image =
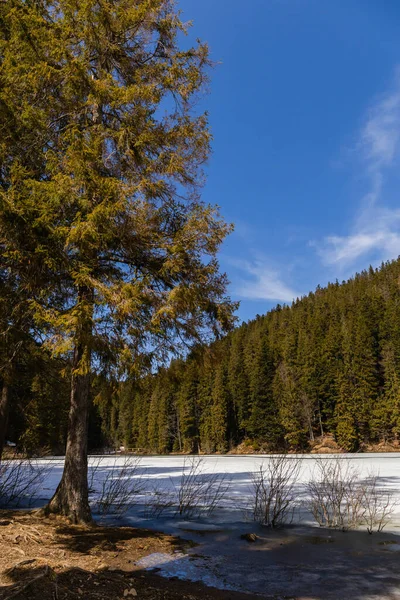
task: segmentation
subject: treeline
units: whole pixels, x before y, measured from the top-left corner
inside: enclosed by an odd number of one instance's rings
[[[400,430],[400,260],[384,264],[377,271],[372,268],[341,284],[336,282],[314,292],[288,306],[278,306],[265,315],[243,324],[223,339],[207,347],[199,348],[185,360],[174,360],[169,367],[139,381],[129,380],[121,383],[118,394],[102,404],[103,425],[111,437],[129,446],[159,453],[175,451],[192,452],[226,452],[242,443],[257,449],[275,450],[306,449],[316,436],[332,433],[340,446],[349,451],[355,451],[372,443],[397,440]]]
[[[15,362],[11,380],[8,386],[10,408],[6,424],[5,439],[17,444],[17,450],[29,456],[47,453],[61,455],[65,453],[67,434],[70,387],[69,379],[71,368],[71,361],[52,357],[32,339],[26,340]],[[93,379],[91,390],[92,399],[89,420],[88,443],[90,450],[98,450],[114,443],[107,436],[107,431],[103,426],[96,398],[99,393],[102,398],[106,398],[110,383],[105,378],[97,376]],[[5,385],[1,380],[3,391]]]
[[[173,360],[169,366],[145,377],[128,379],[120,382],[105,373],[92,377],[89,427],[89,449],[122,445],[157,453],[180,452],[226,452],[242,444],[253,450],[306,450],[317,436],[332,434],[341,448],[354,452],[370,444],[397,441],[400,431],[400,259],[375,269],[370,268],[346,282],[330,284],[287,306],[278,306],[266,314],[240,326],[221,340],[194,350],[186,360]],[[53,453],[64,453],[66,440],[70,386],[69,382],[70,362],[65,359],[53,359],[32,339],[23,339],[9,389],[11,407],[6,436],[28,454],[46,450]]]

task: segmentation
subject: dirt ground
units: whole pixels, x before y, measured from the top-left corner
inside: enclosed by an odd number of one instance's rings
[[[267,530],[254,524],[232,523],[206,529],[197,523],[174,522],[174,536],[145,528],[93,526],[89,528],[73,525],[59,517],[44,518],[36,512],[22,511],[0,511],[0,600],[132,600],[136,598],[148,600],[246,600],[260,598],[271,600],[400,600],[400,535],[385,532],[369,535],[364,531],[345,532],[298,526],[276,531]],[[156,568],[151,571],[145,569],[152,557],[156,557]],[[200,581],[225,589],[206,587]],[[167,523],[159,523],[165,532]]]
[[[119,599],[130,600],[134,598],[150,600],[198,600],[247,600],[255,596],[207,588],[200,584],[158,577],[140,569],[136,564],[139,559],[154,552],[170,553],[186,551],[194,545],[179,538],[148,530],[128,527],[91,527],[71,526],[67,521],[57,517],[44,518],[35,512],[9,511],[0,511],[0,600],[115,600]]]

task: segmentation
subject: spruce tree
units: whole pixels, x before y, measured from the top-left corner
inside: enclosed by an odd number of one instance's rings
[[[197,393],[198,395],[199,419],[199,431],[201,451],[206,453],[210,453],[214,450],[215,446],[213,442],[212,415],[213,396],[212,394],[214,378],[214,369],[215,357],[213,351],[206,347],[201,357],[199,381]]]
[[[268,446],[272,451],[278,449],[282,446],[283,434],[283,430],[280,421],[279,409],[274,397],[273,388],[273,382],[275,371],[275,365],[266,339],[263,335],[259,341],[254,360],[254,370],[251,389],[251,412],[248,421],[247,429],[250,437],[260,442],[266,442]]]
[[[356,397],[357,375],[354,371],[353,364],[353,345],[352,334],[349,325],[348,320],[343,318],[341,327],[342,341],[342,363],[338,371],[338,396],[335,409],[336,417],[336,438],[340,446],[347,451],[354,451],[358,449],[360,442],[360,435],[357,423],[357,410]]]
[[[229,390],[233,405],[233,409],[238,426],[238,430],[235,437],[242,438],[247,437],[248,431],[249,407],[251,402],[250,397],[249,381],[245,366],[244,353],[244,341],[246,333],[246,327],[243,325],[236,330],[232,336],[232,343],[230,348],[230,352],[228,368],[228,376]]]
[[[211,410],[211,423],[212,439],[214,447],[217,452],[226,452],[229,448],[229,433],[228,429],[229,407],[229,392],[227,382],[227,371],[226,366],[223,362],[216,368],[213,385],[212,394],[213,403]]]
[[[182,449],[186,452],[192,454],[198,453],[200,444],[199,435],[198,395],[198,388],[199,382],[198,367],[196,361],[191,359],[188,363],[184,372],[178,395],[178,406]]]

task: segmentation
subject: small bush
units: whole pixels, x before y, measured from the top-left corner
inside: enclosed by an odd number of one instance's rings
[[[184,461],[179,487],[175,487],[177,504],[177,511],[179,515],[190,519],[198,517],[203,514],[209,516],[212,514],[227,494],[230,485],[230,481],[225,474],[212,473],[208,474],[204,472],[204,464],[202,459],[192,458]]]
[[[139,495],[143,492],[145,487],[142,469],[140,468],[141,459],[138,457],[126,457],[122,465],[118,465],[117,458],[111,466],[101,464],[103,459],[99,459],[90,467],[89,476],[89,486],[94,506],[101,515],[113,514],[120,517],[136,503]],[[104,469],[105,475],[100,477]]]
[[[154,487],[147,501],[145,515],[151,517],[161,517],[167,510],[174,509],[175,514],[188,519],[197,518],[204,515],[209,516],[213,513],[223,500],[229,490],[230,480],[225,474],[211,473],[205,473],[203,460],[198,458],[184,459],[181,476],[177,485],[172,479],[173,491],[169,491],[164,487]]]
[[[88,467],[88,482],[89,496],[95,495],[96,491],[96,480],[98,476],[100,470],[103,465],[104,457],[100,456],[91,457],[89,466]]]
[[[308,483],[308,490],[310,498],[310,509],[315,519],[320,526],[345,530],[352,529],[365,525],[369,533],[376,531],[382,531],[387,524],[397,504],[392,494],[378,488],[378,475],[372,473],[365,480],[361,480],[359,471],[350,462],[348,458],[338,457],[334,459],[321,458],[317,459],[316,468],[313,479]]]
[[[358,485],[359,473],[346,458],[317,458],[313,477],[308,484],[308,490],[310,497],[310,509],[315,519],[320,526],[331,528],[350,529],[356,527],[361,521],[363,509],[362,502],[362,491]]]
[[[145,509],[145,518],[159,518],[164,515],[166,511],[171,510],[176,505],[175,494],[170,492],[165,486],[154,486],[147,495]]]
[[[295,492],[295,486],[299,476],[301,465],[300,459],[294,456],[280,455],[278,456],[271,456],[266,463],[261,464],[259,470],[251,474],[252,486],[251,513],[253,520],[263,525],[268,526],[273,528],[280,527],[292,522],[297,502]]]
[[[370,535],[375,531],[380,532],[384,529],[389,522],[392,515],[398,505],[398,502],[391,491],[382,490],[378,486],[379,476],[371,472],[366,480],[362,482],[363,498],[363,514],[362,521]]]
[[[51,469],[51,465],[44,464],[34,460],[24,459],[15,459],[0,463],[0,508],[5,508],[25,506],[31,506],[32,502],[37,495],[40,488]]]

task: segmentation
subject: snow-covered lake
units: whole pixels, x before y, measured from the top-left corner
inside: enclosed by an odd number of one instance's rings
[[[229,490],[221,504],[224,511],[224,520],[244,520],[244,510],[250,501],[252,492],[251,475],[271,458],[267,455],[210,455],[201,457],[201,468],[204,473],[224,475],[229,483]],[[354,454],[340,455],[341,459],[346,458],[362,480],[372,473],[379,475],[379,487],[385,490],[390,490],[399,503],[391,519],[390,530],[399,532],[400,526],[400,453]],[[141,477],[144,488],[138,501],[143,504],[152,490],[157,489],[170,494],[178,489],[184,466],[187,472],[192,457],[176,456],[141,456],[134,476]],[[133,457],[107,455],[102,457],[94,456],[89,457],[89,481],[91,469],[95,470],[94,477],[97,488],[103,479],[117,467],[121,467]],[[37,464],[50,465],[50,471],[37,494],[42,500],[49,499],[54,492],[61,477],[64,459],[55,457],[48,459],[40,459]],[[296,493],[300,501],[307,499],[306,485],[315,472],[318,455],[297,455],[301,460],[301,467],[296,486]],[[299,514],[302,522],[311,524],[314,520],[303,508]],[[324,455],[320,457],[325,461],[335,460],[335,455]],[[294,461],[297,456],[292,455]]]

